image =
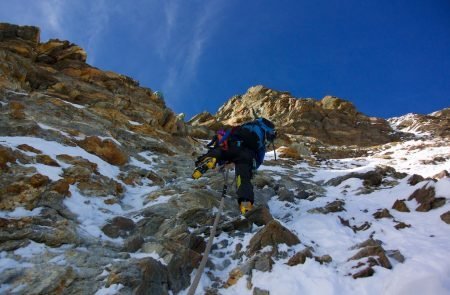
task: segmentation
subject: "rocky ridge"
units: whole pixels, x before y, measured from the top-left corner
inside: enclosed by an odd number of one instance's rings
[[[317,146],[324,145],[341,146],[348,145],[349,142],[358,147],[372,146],[394,141],[399,138],[392,129],[387,121],[380,118],[369,117],[357,111],[353,104],[337,97],[327,96],[320,100],[295,98],[288,92],[277,91],[260,85],[251,88],[243,95],[234,96],[221,106],[216,114],[203,113],[191,118],[190,123],[195,126],[205,126],[209,128],[216,129],[224,125],[236,125],[250,120],[254,117],[254,113],[269,119],[274,122],[281,135],[281,143],[296,146],[306,142],[315,147],[311,152],[316,152]]]
[[[196,118],[192,127],[184,125],[153,91],[140,87],[130,78],[96,69],[86,64],[86,54],[81,48],[66,41],[53,40],[40,44],[38,28],[0,24],[0,173],[0,293],[37,294],[185,294],[203,252],[220,198],[223,181],[221,173],[209,172],[198,181],[190,180],[193,157],[203,151],[202,143],[189,137],[219,126],[222,121]],[[348,137],[374,126],[374,134],[359,142],[364,145],[391,141],[390,128],[385,122],[350,129],[351,118],[370,123],[371,119],[360,114],[347,102],[335,98],[308,102],[313,116],[324,116],[320,124],[330,132],[318,135],[298,135],[295,130],[305,122],[292,115],[289,125],[281,112],[272,112],[266,106],[273,97],[285,95],[285,102],[296,115],[308,116],[308,112],[296,110],[294,101],[286,94],[256,86],[245,99],[258,104],[263,94],[262,113],[276,121],[290,137],[280,142],[288,144],[278,150],[286,156],[276,162],[270,153],[254,179],[256,208],[244,217],[238,216],[232,184],[209,261],[198,294],[278,294],[288,287],[290,293],[311,293],[328,284],[325,275],[341,293],[372,291],[376,294],[386,290],[401,293],[391,285],[408,287],[401,279],[401,269],[415,269],[409,274],[412,281],[421,267],[426,268],[428,258],[434,266],[434,282],[445,282],[447,249],[436,245],[448,245],[450,182],[447,170],[450,164],[450,149],[446,137],[424,138],[409,134],[406,141],[364,148],[364,153],[371,156],[340,160],[313,156],[309,162],[302,161],[294,137],[310,142],[323,141],[331,146],[339,145],[338,132],[328,128],[329,120],[336,120]],[[226,124],[233,124],[251,115],[246,108],[233,120],[227,104],[218,113]],[[285,284],[273,284],[273,278],[286,278]],[[399,280],[389,286],[391,278]],[[434,249],[425,253],[419,249]]]

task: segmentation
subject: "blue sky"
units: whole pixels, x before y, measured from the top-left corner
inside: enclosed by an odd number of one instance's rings
[[[309,1],[223,0],[160,0],[112,1],[0,0],[0,22],[40,26],[42,41],[54,38],[69,40],[86,49],[89,63],[104,70],[110,70],[133,77],[146,87],[163,92],[168,106],[178,113],[183,112],[189,117],[205,110],[214,113],[232,95],[245,93],[249,87],[260,84],[278,90],[289,91],[296,97],[321,99],[324,95],[333,95],[352,101],[360,111],[371,116],[390,117],[409,113],[428,113],[450,106],[450,0],[314,0]]]

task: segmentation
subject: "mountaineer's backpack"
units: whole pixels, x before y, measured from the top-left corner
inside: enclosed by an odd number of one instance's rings
[[[252,150],[255,152],[256,168],[260,166],[263,161],[266,150],[266,146],[267,142],[273,143],[276,136],[276,132],[274,124],[268,120],[264,118],[257,118],[256,120],[246,123],[235,129],[232,133],[232,137],[236,139],[239,143],[239,144]]]

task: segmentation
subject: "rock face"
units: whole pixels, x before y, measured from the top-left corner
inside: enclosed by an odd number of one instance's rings
[[[236,125],[251,120],[253,116],[253,109],[257,114],[273,121],[280,133],[286,136],[286,142],[294,142],[298,139],[305,137],[312,137],[326,144],[339,145],[346,145],[350,142],[355,145],[362,146],[376,145],[389,142],[395,139],[388,122],[382,119],[368,117],[358,112],[352,103],[336,97],[328,96],[319,101],[311,99],[296,99],[288,92],[277,91],[261,86],[250,87],[246,94],[235,96],[225,103],[214,116],[204,113],[193,118],[190,123],[195,126],[206,126],[213,129],[221,125]]]
[[[447,108],[427,115],[415,114],[408,114],[404,116],[400,117],[394,118],[389,119],[389,122],[397,129],[404,132],[412,132],[426,134],[434,137],[437,136],[446,138],[450,137],[450,131],[449,127],[450,123],[450,108]]]
[[[174,134],[183,131],[184,125],[171,110],[167,109],[163,100],[150,89],[139,87],[139,83],[128,77],[111,72],[104,72],[85,63],[87,55],[85,51],[78,46],[67,41],[51,40],[45,43],[40,43],[38,28],[26,26],[24,27],[2,23],[0,23],[0,58],[2,62],[0,68],[0,89],[19,90],[34,93],[35,99],[44,95],[60,98],[64,101],[88,107],[93,113],[118,125],[128,126],[132,130],[154,134],[159,130]],[[14,118],[19,119],[27,113],[29,117],[31,109],[28,100],[26,108],[20,100],[13,100],[11,106],[15,110],[11,113]],[[61,100],[53,99],[52,104],[56,105],[61,104]],[[139,123],[134,125],[129,122]]]

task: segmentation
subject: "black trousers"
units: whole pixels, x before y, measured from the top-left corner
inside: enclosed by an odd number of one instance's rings
[[[253,204],[254,200],[254,196],[253,187],[251,180],[253,173],[253,164],[255,153],[251,150],[245,147],[240,147],[230,144],[227,150],[222,150],[220,147],[210,150],[205,156],[215,157],[219,162],[230,162],[235,164],[236,183],[237,187],[238,202],[249,201]]]

